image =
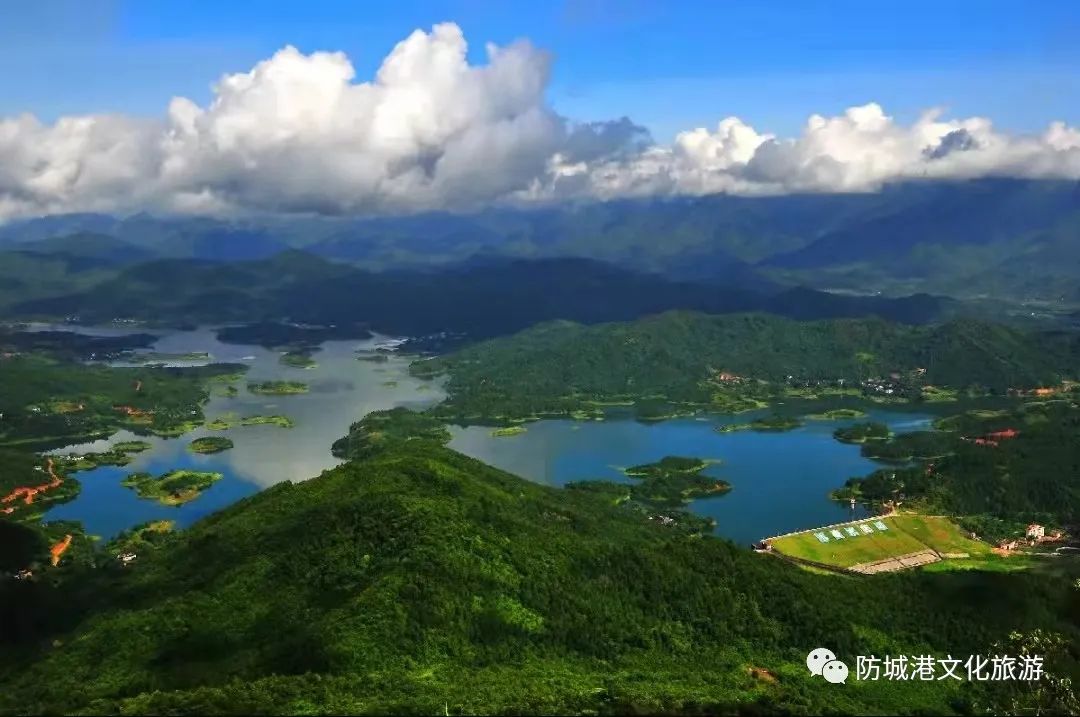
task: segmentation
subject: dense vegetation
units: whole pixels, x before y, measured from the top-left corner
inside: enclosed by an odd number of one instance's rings
[[[24,331],[0,326],[0,352],[10,353],[31,352],[45,354],[57,359],[82,360],[106,360],[120,358],[134,349],[145,348],[151,345],[158,338],[152,334],[142,333],[117,336],[93,336],[67,331]]]
[[[233,441],[229,438],[214,436],[208,436],[195,439],[188,445],[188,449],[193,452],[201,454],[211,454],[220,452],[231,449],[234,445]]]
[[[255,394],[266,395],[289,395],[302,394],[306,393],[310,390],[308,384],[297,381],[275,380],[269,380],[260,382],[251,382],[247,384],[248,391]]]
[[[282,415],[254,415],[242,417],[235,413],[229,412],[216,417],[205,424],[207,428],[213,430],[225,430],[238,426],[273,425],[282,428],[294,428],[294,421],[289,417]]]
[[[949,430],[900,434],[887,441],[873,441],[862,447],[865,454],[906,464],[914,458],[915,464],[879,470],[867,477],[851,479],[836,495],[874,502],[893,500],[932,511],[970,517],[974,520],[1006,521],[1011,527],[1033,521],[1059,526],[1080,524],[1080,408],[1068,400],[1030,402],[1014,409],[991,412],[972,412],[938,423]]]
[[[162,260],[131,267],[84,292],[15,304],[4,315],[16,317],[64,317],[75,314],[86,322],[106,322],[120,316],[153,322],[190,323],[258,322],[255,327],[224,331],[222,337],[276,343],[293,333],[280,328],[282,319],[324,326],[353,327],[360,321],[383,333],[416,336],[455,331],[476,338],[510,333],[546,320],[567,319],[589,323],[630,319],[674,308],[718,312],[762,310],[800,318],[879,315],[905,322],[928,322],[953,309],[953,302],[925,295],[899,299],[835,295],[801,288],[772,293],[682,281],[583,259],[535,259],[483,261],[437,271],[370,273],[293,250],[263,261],[224,264],[204,261]]]
[[[196,499],[206,490],[223,477],[221,473],[184,470],[173,470],[157,477],[145,472],[133,473],[123,480],[122,485],[134,489],[140,498],[151,499],[166,505],[180,505]]]
[[[635,480],[629,488],[627,498],[633,503],[650,511],[679,507],[697,498],[722,495],[731,489],[730,484],[723,480],[703,475],[702,471],[715,461],[689,457],[667,456],[657,462],[625,468],[625,474]]]
[[[856,654],[989,653],[994,643],[1041,628],[1075,643],[1080,633],[1061,608],[1078,598],[1068,579],[1054,574],[907,573],[838,585],[836,577],[812,574],[711,537],[695,537],[615,506],[604,493],[553,489],[516,478],[443,448],[427,418],[396,411],[361,424],[341,446],[358,460],[302,484],[280,484],[175,534],[162,534],[129,569],[89,569],[75,577],[94,591],[74,591],[47,583],[7,584],[6,616],[66,598],[65,611],[35,623],[38,629],[0,657],[0,712],[438,712],[451,714],[485,712],[944,712],[995,706],[997,698],[980,682],[852,682],[840,690],[806,674],[806,645],[827,645],[849,660]],[[1077,663],[1066,653],[1051,663],[1058,675],[1073,672]]]
[[[313,351],[302,349],[293,349],[281,354],[278,361],[283,365],[298,368],[308,369],[317,366],[317,362],[312,355]]]
[[[839,428],[834,432],[834,437],[842,442],[855,443],[863,443],[867,441],[888,439],[892,434],[889,428],[884,423],[872,422],[857,423],[850,426]]]
[[[757,400],[818,390],[859,395],[859,382],[902,372],[899,389],[918,401],[926,384],[1005,394],[1008,388],[1057,383],[1076,372],[1080,343],[1054,334],[1026,333],[1000,326],[969,321],[914,328],[877,319],[853,319],[801,322],[760,314],[714,316],[685,312],[673,312],[628,323],[585,326],[564,322],[547,323],[509,337],[492,340],[444,356],[418,361],[411,370],[422,377],[448,373],[449,400],[440,410],[443,415],[461,420],[572,412],[615,400],[684,402],[728,411],[758,406]]]
[[[117,368],[56,360],[37,354],[21,354],[0,359],[0,444],[18,444],[38,446],[59,446],[78,440],[105,436],[122,427],[142,434],[176,435],[202,420],[202,404],[208,397],[207,382],[216,378],[228,377],[245,370],[245,366],[228,364],[178,368],[141,367]]]
[[[761,432],[783,432],[793,430],[804,425],[800,420],[791,416],[773,415],[766,417],[761,417],[745,423],[728,424],[717,426],[716,431],[723,433],[744,430],[751,430]]]

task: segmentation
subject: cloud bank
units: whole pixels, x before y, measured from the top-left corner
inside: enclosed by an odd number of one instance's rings
[[[1038,136],[1013,136],[995,131],[988,118],[945,119],[939,110],[929,111],[908,127],[898,124],[876,103],[851,108],[838,117],[811,116],[799,136],[785,139],[759,131],[733,116],[720,121],[714,130],[699,128],[680,133],[671,146],[656,145],[631,119],[578,123],[557,115],[545,100],[551,59],[526,41],[503,47],[488,45],[486,64],[469,65],[465,38],[455,24],[441,24],[428,32],[416,31],[392,49],[371,81],[360,81],[343,53],[316,52],[306,55],[288,46],[247,72],[222,76],[207,107],[176,97],[158,121],[111,115],[68,116],[48,125],[29,115],[0,119],[0,220],[62,212],[155,210],[198,213],[265,212],[398,213],[438,209],[466,210],[494,203],[720,193],[871,192],[888,182],[907,179],[1000,176],[1080,179],[1080,130],[1058,122]]]

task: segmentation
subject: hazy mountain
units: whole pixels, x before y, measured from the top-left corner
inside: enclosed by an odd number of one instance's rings
[[[42,218],[0,226],[0,244],[24,248],[51,236],[81,232],[103,233],[161,257],[231,261],[267,258],[289,247],[375,271],[457,265],[475,255],[527,258],[583,257],[672,278],[767,290],[774,282],[901,295],[920,292],[1048,298],[1070,294],[1069,282],[1080,282],[1080,190],[1076,182],[986,179],[964,182],[916,181],[889,186],[876,193],[754,197],[714,196],[486,210],[475,214],[430,213],[399,217],[269,217],[226,220],[200,217],[158,217],[142,214],[120,219],[89,214]]]
[[[950,302],[928,296],[899,299],[831,295],[807,289],[772,294],[679,281],[590,260],[570,258],[525,260],[491,257],[476,263],[447,268],[376,273],[334,263],[294,250],[263,261],[229,263],[168,259],[132,266],[84,291],[23,302],[11,308],[10,314],[59,317],[77,313],[86,321],[102,321],[121,316],[157,321],[213,322],[291,319],[322,323],[369,322],[375,329],[395,333],[415,334],[449,330],[480,336],[508,333],[549,319],[570,319],[585,323],[630,319],[675,308],[717,313],[760,310],[807,318],[875,315],[915,324],[936,319],[950,308]]]

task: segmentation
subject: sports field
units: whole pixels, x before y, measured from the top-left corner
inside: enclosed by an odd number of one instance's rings
[[[961,529],[945,518],[912,514],[862,520],[827,529],[816,529],[768,541],[775,551],[785,555],[843,568],[884,560],[931,549],[943,553],[967,553],[974,556],[989,553],[989,546],[969,539]]]

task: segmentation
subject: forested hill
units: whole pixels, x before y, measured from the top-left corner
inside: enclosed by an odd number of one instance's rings
[[[427,375],[449,372],[450,404],[468,415],[553,409],[567,396],[590,399],[657,396],[676,401],[707,402],[717,386],[706,381],[719,371],[767,381],[833,381],[844,378],[850,386],[864,379],[925,368],[921,382],[953,388],[977,387],[1001,394],[1011,387],[1033,387],[1075,376],[1080,368],[1080,343],[1061,334],[1021,332],[1007,327],[967,320],[929,326],[907,326],[872,318],[801,322],[763,314],[708,315],[690,312],[671,312],[631,322],[589,326],[557,321],[416,364],[414,370]]]
[[[675,281],[653,274],[641,273],[586,259],[492,260],[432,271],[373,273],[329,261],[295,250],[261,261],[227,263],[192,260],[161,260],[133,266],[84,291],[16,303],[8,308],[8,315],[47,317],[78,315],[87,323],[122,317],[154,321],[225,322],[291,319],[313,323],[370,323],[374,329],[389,333],[412,334],[451,331],[487,337],[522,329],[543,320],[566,319],[589,323],[632,319],[650,313],[679,308],[715,312],[760,310],[803,318],[879,315],[898,321],[917,323],[938,319],[954,302],[925,295],[899,299],[831,295],[823,292],[797,289],[775,294]]]
[[[856,654],[987,654],[1013,631],[1051,630],[1075,643],[1075,627],[1052,616],[1071,593],[1067,580],[1047,576],[991,573],[899,574],[857,582],[813,574],[713,537],[699,537],[622,510],[600,495],[536,485],[450,451],[433,434],[423,441],[381,425],[356,442],[364,457],[305,483],[277,485],[177,534],[157,549],[140,549],[136,564],[69,576],[83,588],[39,582],[5,581],[4,628],[45,627],[0,652],[0,713],[441,713],[935,713],[994,709],[996,685],[948,681],[855,683],[839,688],[809,676],[804,663],[808,648],[827,645],[852,665]],[[1047,660],[1056,669],[1071,669],[1071,664]]]

